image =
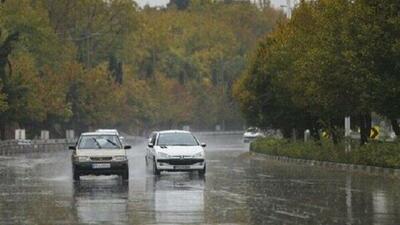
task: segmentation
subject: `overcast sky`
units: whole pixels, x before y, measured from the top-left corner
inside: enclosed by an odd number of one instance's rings
[[[136,0],[140,6],[145,6],[143,5],[149,4],[151,6],[164,6],[170,1],[168,0]],[[281,5],[286,4],[286,0],[271,0],[272,4],[276,7],[279,7]]]

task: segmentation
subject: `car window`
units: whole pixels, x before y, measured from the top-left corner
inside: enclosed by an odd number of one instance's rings
[[[164,146],[162,145],[169,146],[194,146],[199,145],[199,144],[193,135],[189,133],[165,133],[163,134],[159,134],[158,140],[157,143],[160,146]]]
[[[117,135],[89,135],[81,137],[81,138],[78,144],[78,149],[121,149],[122,145]]]
[[[247,129],[247,132],[255,133],[259,131],[259,129],[257,128],[251,127]]]

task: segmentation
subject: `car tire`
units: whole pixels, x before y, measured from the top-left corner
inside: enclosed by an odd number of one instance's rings
[[[73,180],[75,181],[79,181],[80,179],[80,175],[79,170],[78,172],[75,168],[73,171]]]
[[[160,170],[157,169],[157,165],[155,159],[153,162],[153,174],[156,175],[160,175]]]
[[[206,173],[206,164],[203,169],[198,171],[198,172],[200,176],[204,176]]]
[[[123,171],[121,175],[122,179],[122,180],[126,180],[124,181],[129,180],[129,168],[128,168],[124,171]]]

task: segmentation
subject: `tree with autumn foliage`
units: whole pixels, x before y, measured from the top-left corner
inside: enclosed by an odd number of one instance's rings
[[[211,1],[188,1],[185,7],[170,7],[161,10],[149,8],[140,9],[133,0],[114,0],[110,1],[96,0],[83,1],[79,0],[23,0],[19,1],[3,1],[0,5],[0,38],[1,54],[0,113],[3,139],[10,138],[14,128],[27,128],[29,137],[36,137],[41,129],[50,130],[53,137],[64,137],[64,129],[74,129],[78,132],[104,127],[117,127],[129,132],[141,133],[154,129],[180,128],[186,124],[196,129],[214,129],[217,124],[227,129],[241,128],[244,123],[231,93],[233,82],[244,69],[249,52],[256,44],[257,40],[270,31],[282,16],[281,12],[268,7],[261,9],[252,4],[218,3]]]
[[[274,32],[266,37],[259,45],[247,71],[236,83],[235,95],[240,103],[242,110],[252,123],[264,126],[270,125],[285,130],[289,128],[295,128],[301,131],[310,128],[318,139],[317,131],[323,129],[328,132],[335,143],[339,142],[343,133],[343,118],[347,116],[354,118],[361,130],[361,144],[368,142],[371,125],[371,112],[377,112],[391,120],[395,131],[399,125],[395,123],[400,114],[398,107],[394,100],[398,94],[397,88],[399,79],[393,75],[398,73],[398,69],[396,56],[399,52],[397,48],[398,37],[396,32],[399,27],[399,15],[394,12],[400,8],[400,3],[392,1],[351,1],[343,0],[337,1],[319,0],[317,1],[302,1],[293,13],[293,17],[285,23],[281,23]],[[275,121],[282,121],[278,125]]]

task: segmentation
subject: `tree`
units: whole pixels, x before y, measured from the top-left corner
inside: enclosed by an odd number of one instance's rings
[[[367,52],[371,60],[374,64],[373,72],[375,77],[374,82],[373,96],[374,100],[374,110],[382,115],[386,116],[391,121],[393,129],[398,137],[400,135],[400,128],[397,119],[400,118],[400,105],[396,103],[400,97],[400,81],[399,77],[400,69],[400,64],[399,60],[400,54],[400,39],[399,35],[400,29],[400,16],[398,13],[400,9],[400,2],[391,0],[377,1],[370,1],[360,0],[358,3],[358,14],[362,15],[360,23],[364,29],[363,36],[370,44],[361,49],[364,53]]]
[[[94,67],[103,62],[108,60],[110,55],[118,56],[121,50],[127,36],[136,30],[137,20],[138,20],[137,11],[137,5],[135,1],[131,0],[113,0],[109,1],[95,0],[82,1],[80,0],[60,0],[56,1],[46,0],[41,0],[48,10],[50,20],[56,32],[63,41],[72,41],[78,49],[78,60],[87,67]]]
[[[270,31],[281,14],[272,8],[261,9],[251,4],[216,4],[212,1],[176,1],[184,11],[173,8],[160,10],[148,8],[140,11],[133,0],[83,0],[22,0],[20,1],[3,1],[0,5],[1,48],[0,71],[2,78],[0,82],[0,119],[9,130],[18,127],[24,127],[32,131],[29,136],[35,137],[34,132],[47,128],[53,134],[63,137],[65,128],[75,129],[79,132],[100,126],[117,126],[128,130],[162,128],[169,128],[189,125],[195,128],[206,129],[214,128],[218,124],[231,128],[242,128],[242,120],[238,112],[238,107],[231,95],[233,82],[244,69],[248,53],[256,44],[257,39]],[[12,41],[7,40],[15,35],[19,37]]]
[[[105,65],[100,65],[91,69],[84,69],[80,64],[71,64],[69,70],[66,75],[67,79],[66,81],[68,89],[67,94],[67,101],[71,106],[73,114],[67,125],[79,131],[83,131],[97,127],[105,126],[115,124],[118,119],[117,117],[120,110],[124,103],[122,102],[123,98],[122,92],[118,84],[114,81]]]
[[[0,6],[2,33],[5,34],[9,33],[13,40],[9,43],[6,39],[5,45],[9,44],[2,58],[2,64],[7,63],[6,70],[2,70],[2,90],[6,97],[7,109],[2,112],[0,117],[2,122],[2,138],[5,138],[6,130],[7,127],[11,128],[21,126],[28,127],[35,123],[40,123],[46,120],[48,112],[55,108],[45,107],[45,102],[57,101],[54,99],[47,98],[46,92],[41,92],[47,88],[44,84],[41,68],[45,65],[54,71],[60,65],[63,60],[68,60],[70,51],[68,50],[68,46],[61,45],[51,27],[44,9],[40,4],[32,3],[26,0],[20,2],[10,1],[6,2]]]
[[[292,128],[305,129],[304,123],[305,113],[293,103],[290,95],[285,87],[279,85],[279,77],[281,72],[287,66],[287,62],[283,62],[281,55],[285,52],[277,51],[271,47],[277,43],[277,39],[271,36],[259,45],[259,47],[252,59],[249,68],[246,72],[235,84],[234,91],[234,96],[240,102],[241,110],[244,114],[245,118],[249,125],[258,126],[264,128],[272,128],[281,129],[286,137],[290,137]]]
[[[272,35],[262,42],[258,50],[249,70],[237,84],[236,96],[242,105],[242,109],[248,116],[259,115],[252,118],[253,123],[264,124],[266,122],[272,124],[279,118],[289,122],[291,118],[286,118],[279,111],[292,112],[283,106],[288,105],[298,113],[297,117],[307,122],[303,124],[316,130],[320,127],[329,131],[334,142],[339,143],[343,118],[349,115],[359,118],[359,124],[361,131],[361,144],[367,143],[371,126],[371,112],[378,111],[375,104],[380,105],[379,109],[388,109],[396,115],[398,109],[390,103],[397,92],[395,88],[389,89],[395,92],[384,91],[389,85],[386,81],[396,85],[396,79],[393,74],[396,74],[396,62],[392,43],[396,43],[397,37],[392,25],[386,26],[378,21],[384,21],[385,16],[376,16],[378,2],[350,1],[345,0],[337,1],[321,0],[317,1],[303,1],[295,11],[291,20],[281,25]],[[395,13],[397,5],[386,4],[393,10],[384,10],[390,15],[399,16]],[[383,102],[376,99],[380,90],[383,94],[381,98],[386,99],[385,106],[379,104]],[[390,112],[382,110],[384,115]],[[278,118],[271,119],[276,114]],[[284,128],[284,124],[278,127]]]
[[[122,62],[118,61],[114,55],[111,55],[109,58],[109,70],[111,74],[114,78],[117,83],[122,84],[123,80],[123,73]]]

